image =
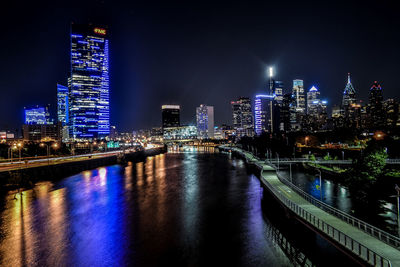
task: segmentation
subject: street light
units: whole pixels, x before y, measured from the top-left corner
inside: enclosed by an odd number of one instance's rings
[[[19,143],[17,145],[19,152],[19,161],[21,161],[21,151],[22,145],[23,144]]]
[[[321,202],[322,200],[322,177],[321,179],[322,174],[320,169],[317,169],[319,173],[319,183],[320,197]]]
[[[396,183],[395,188],[396,192],[397,190],[397,222],[398,234],[400,237],[400,201],[399,203],[400,195],[400,188]]]

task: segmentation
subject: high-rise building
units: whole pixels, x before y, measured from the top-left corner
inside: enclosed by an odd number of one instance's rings
[[[58,122],[62,122],[62,125],[67,125],[68,123],[68,105],[69,91],[67,86],[64,86],[60,84],[57,84],[57,112]]]
[[[301,114],[305,114],[306,110],[306,105],[304,88],[304,84],[303,80],[298,79],[294,79],[296,80],[293,80],[293,94],[292,92],[295,101],[295,105],[296,111],[297,112]]]
[[[274,81],[274,89],[275,101],[280,105],[282,104],[283,98],[283,85],[284,85],[282,81]]]
[[[320,93],[318,89],[314,86],[312,86],[307,94],[307,114],[312,115],[313,115],[317,112],[317,108],[319,104],[320,100]]]
[[[384,101],[383,105],[385,113],[386,121],[385,119],[386,126],[388,129],[392,129],[398,126],[397,124],[399,120],[399,104],[395,99],[391,98]]]
[[[236,136],[240,138],[244,136],[254,136],[254,130],[253,115],[251,105],[251,100],[246,97],[242,97],[235,101],[231,101],[233,121],[233,126],[236,132]]]
[[[290,132],[291,130],[291,116],[292,106],[294,105],[294,101],[293,97],[291,93],[289,93],[284,95],[283,94],[282,106],[281,104],[280,113],[280,130],[284,132]]]
[[[75,140],[89,140],[106,137],[110,134],[109,84],[109,49],[108,30],[104,28],[90,25],[84,25],[72,24],[71,29],[71,70],[69,94],[69,114],[70,136]]]
[[[196,112],[197,130],[198,134],[196,135],[201,139],[214,138],[214,107],[201,104],[200,106],[196,108]]]
[[[370,89],[369,96],[368,112],[369,122],[369,127],[372,129],[379,129],[385,126],[385,118],[383,106],[383,93],[382,88],[376,80]]]
[[[30,125],[36,125],[53,124],[53,122],[50,117],[49,108],[48,106],[36,106],[32,107],[26,107],[24,108],[25,118],[25,124]]]
[[[343,93],[342,104],[343,109],[347,109],[345,108],[356,102],[356,92],[351,82],[350,75],[350,73],[348,73],[348,79]]]
[[[280,118],[279,117],[279,106],[275,100],[274,101],[275,95],[256,95],[255,102],[254,110],[255,116],[255,134],[260,135],[265,132],[273,133],[279,131]]]
[[[181,126],[180,125],[180,106],[178,105],[163,105],[162,108],[162,128],[177,127]]]
[[[359,125],[360,111],[359,107],[360,108],[356,102],[356,92],[353,85],[352,85],[350,77],[350,73],[348,73],[348,76],[347,83],[343,92],[342,105],[343,126],[347,128],[357,128]]]

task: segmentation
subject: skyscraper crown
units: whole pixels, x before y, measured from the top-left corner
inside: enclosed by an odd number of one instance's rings
[[[348,73],[348,81],[344,90],[344,95],[354,94],[356,93],[354,88],[351,82],[350,75],[350,73]]]

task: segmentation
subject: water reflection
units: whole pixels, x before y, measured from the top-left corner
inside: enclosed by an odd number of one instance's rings
[[[173,264],[186,266],[231,265],[262,266],[290,265],[290,261],[275,237],[280,227],[265,218],[261,208],[262,190],[257,178],[249,174],[243,161],[224,154],[210,153],[210,149],[191,149],[182,153],[170,153],[147,158],[145,162],[130,163],[126,166],[110,166],[84,172],[55,183],[45,182],[37,184],[33,190],[24,191],[15,201],[12,194],[6,196],[0,217],[0,266],[26,266],[30,265],[47,266],[148,266]],[[268,208],[266,212],[273,216],[277,215]]]
[[[292,182],[297,186],[317,199],[322,199],[326,203],[347,213],[351,213],[352,207],[352,202],[349,193],[345,187],[341,185],[328,180],[322,174],[322,184],[320,184],[319,174],[312,175],[308,174],[301,170],[296,167],[292,166]],[[290,170],[283,170],[282,172],[285,177],[290,180]]]

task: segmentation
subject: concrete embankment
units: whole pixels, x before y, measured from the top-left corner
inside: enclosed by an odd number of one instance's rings
[[[115,155],[111,155],[107,157],[94,158],[90,158],[74,161],[68,161],[57,163],[51,163],[47,165],[20,168],[0,172],[0,190],[7,190],[22,187],[28,187],[36,182],[44,180],[54,180],[64,178],[81,172],[87,170],[93,169],[98,167],[123,163],[130,161],[136,162],[145,160],[146,157],[164,153],[166,152],[166,148],[155,148],[147,150],[127,153],[122,156]]]

